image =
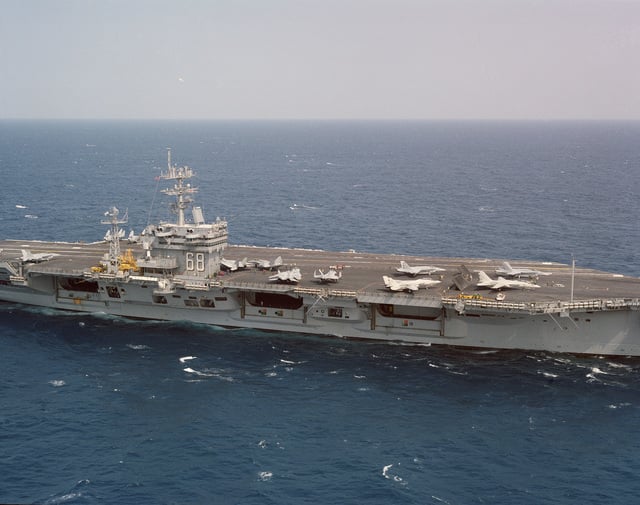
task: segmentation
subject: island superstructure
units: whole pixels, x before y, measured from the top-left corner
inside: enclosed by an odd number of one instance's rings
[[[89,313],[106,313],[123,317],[191,322],[235,328],[246,328],[419,344],[499,349],[520,349],[589,354],[640,356],[640,279],[557,263],[513,262],[505,267],[503,259],[433,258],[351,252],[332,252],[228,245],[228,223],[221,218],[207,224],[201,207],[191,205],[197,189],[187,182],[195,175],[190,167],[173,165],[169,152],[167,169],[159,178],[173,185],[162,192],[174,198],[175,220],[150,225],[137,237],[124,238],[125,217],[115,207],[106,212],[102,222],[109,227],[104,241],[94,244],[0,240],[0,300]]]

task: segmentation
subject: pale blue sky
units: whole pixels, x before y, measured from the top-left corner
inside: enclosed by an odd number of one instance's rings
[[[384,118],[599,119],[603,118],[640,119],[640,0],[0,0],[0,118]]]

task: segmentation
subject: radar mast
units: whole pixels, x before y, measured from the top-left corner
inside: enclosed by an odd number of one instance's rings
[[[197,192],[197,188],[191,187],[190,183],[185,185],[183,181],[190,178],[194,175],[193,170],[189,167],[185,165],[180,167],[171,164],[171,149],[167,148],[168,160],[168,167],[166,172],[162,172],[159,177],[161,179],[178,181],[170,188],[160,191],[171,196],[176,196],[176,201],[172,206],[178,217],[177,226],[185,226],[185,219],[184,210],[192,203],[192,199],[188,195]]]

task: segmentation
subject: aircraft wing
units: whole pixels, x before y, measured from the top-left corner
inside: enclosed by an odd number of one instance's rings
[[[234,271],[238,269],[238,265],[236,261],[234,260],[228,260],[224,258],[222,258],[220,262],[222,266],[226,268],[231,271]]]
[[[504,288],[511,288],[515,286],[516,285],[512,282],[507,280],[502,277],[499,277],[493,284],[490,288],[496,290]]]
[[[314,278],[323,281],[338,281],[342,277],[342,273],[337,271],[333,269],[328,270],[330,271],[324,272],[321,270],[316,270],[314,273]]]
[[[298,268],[294,268],[290,270],[282,271],[278,270],[276,274],[270,276],[268,280],[272,281],[289,282],[294,283],[298,283],[302,278],[300,270]]]

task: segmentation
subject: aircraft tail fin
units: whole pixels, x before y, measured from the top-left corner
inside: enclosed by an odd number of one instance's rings
[[[488,285],[492,283],[493,281],[484,271],[480,270],[478,271],[479,283],[479,284]]]

